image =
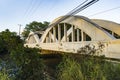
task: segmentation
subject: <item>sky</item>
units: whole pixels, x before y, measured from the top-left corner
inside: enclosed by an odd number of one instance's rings
[[[19,24],[21,24],[21,30],[22,32],[25,27],[25,25],[31,23],[29,22],[36,21],[41,22],[46,21],[51,22],[56,18],[60,16],[64,15],[73,9],[84,1],[86,0],[0,0],[0,32],[6,30],[4,29],[9,29],[10,31],[14,31],[18,33],[19,31]],[[99,0],[99,1],[86,9],[82,11],[75,15],[81,15],[87,17],[91,19],[102,19],[112,21],[120,24],[120,0]],[[88,0],[90,1],[92,0]]]

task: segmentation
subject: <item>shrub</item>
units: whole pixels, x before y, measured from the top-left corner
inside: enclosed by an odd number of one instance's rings
[[[12,59],[13,59],[19,68],[19,74],[17,76],[18,79],[16,80],[44,80],[45,76],[44,74],[45,70],[45,67],[41,58],[40,59],[39,49],[33,48],[31,48],[20,46],[19,47],[12,51],[11,54]]]
[[[69,58],[71,57],[65,56],[64,55],[63,60],[59,65],[58,67],[59,71],[58,69],[58,75],[57,76],[58,80],[83,80],[83,75],[81,71],[81,69],[79,63],[78,63],[73,59]]]

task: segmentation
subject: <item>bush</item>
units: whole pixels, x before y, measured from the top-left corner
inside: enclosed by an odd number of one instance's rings
[[[69,58],[71,57],[65,56],[64,55],[63,60],[58,66],[58,75],[57,76],[58,80],[83,80],[83,75],[81,71],[81,69],[79,63],[78,63],[73,59]]]
[[[12,66],[14,65],[9,65],[11,64],[3,61],[1,61],[0,64],[0,80],[15,80],[15,67]]]
[[[80,61],[80,64],[82,72],[85,78],[85,80],[107,80],[105,75],[104,74],[103,68],[100,66],[104,63],[101,62],[103,61],[92,57],[85,57],[81,60],[83,61]]]
[[[19,45],[22,44],[23,46],[23,40],[21,39],[20,38],[15,32],[11,32],[7,29],[4,31],[0,32],[0,55],[4,55],[8,54],[15,48]]]
[[[21,46],[18,47],[14,50],[11,52],[11,56],[12,58],[15,62],[19,68],[19,73],[18,71],[19,74],[17,76],[17,80],[44,80],[45,76],[44,74],[45,70],[45,67],[41,58],[40,59],[39,49],[33,48],[29,48]]]
[[[6,70],[5,71],[5,67],[4,69],[0,70],[0,80],[11,80],[9,77],[9,76]]]

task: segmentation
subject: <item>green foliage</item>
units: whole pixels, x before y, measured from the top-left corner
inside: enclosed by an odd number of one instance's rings
[[[7,28],[7,30],[0,32],[0,80],[50,80],[54,79],[47,71],[42,59],[41,60],[40,50],[35,48],[31,48],[25,47],[23,46],[23,42],[20,38],[15,32],[10,32]],[[95,48],[94,44],[92,47],[88,45],[80,49],[78,52],[86,54],[86,55],[80,57],[80,59],[78,60],[74,57],[67,55],[64,56],[62,62],[59,64],[57,74],[57,79],[55,80],[120,80],[120,75],[119,77],[120,71],[120,64],[118,63],[113,62],[109,61],[106,61],[104,57],[97,57],[93,55],[99,55],[102,51],[104,47],[104,45],[100,43],[99,42],[98,49],[95,49]],[[9,54],[8,54],[5,53],[11,53]],[[4,54],[5,54],[7,55],[1,55]]]
[[[0,73],[0,80],[11,80],[9,77],[9,76],[5,68],[1,70]]]
[[[4,54],[6,55],[1,55],[0,70],[1,79],[0,80],[11,80],[9,79],[14,80],[14,79],[17,80],[41,80],[46,79],[45,77],[44,70],[45,72],[45,67],[41,58],[40,57],[40,53],[39,55],[40,50],[35,48],[31,48],[25,47],[23,46],[23,42],[17,34],[13,32],[10,32],[7,28],[7,30],[0,32],[0,54]],[[9,53],[11,54],[8,54]]]
[[[15,62],[19,68],[19,73],[18,71],[19,74],[17,76],[18,79],[16,80],[43,80],[45,77],[44,73],[45,67],[41,58],[40,59],[39,49],[33,48],[29,48],[21,46],[17,47],[16,49],[11,52],[11,56],[12,58]]]
[[[107,80],[120,80],[120,75],[119,77],[120,71],[120,63],[107,62],[103,64],[105,65],[101,67],[103,68],[102,71],[103,71],[105,76],[106,76]]]
[[[0,80],[15,80],[15,77],[17,76],[15,76],[17,68],[15,65],[16,64],[13,64],[10,60],[9,58],[6,62],[5,60],[0,60]]]
[[[5,45],[5,41],[0,37],[0,55],[7,53],[8,53],[8,51]]]
[[[75,60],[75,56],[74,58],[69,56],[68,54],[68,56],[64,56],[62,62],[58,65],[57,78],[59,80],[120,80],[120,75],[119,77],[120,71],[120,65],[119,63],[115,63],[113,62],[107,61],[102,57],[98,58],[87,56],[86,55],[81,57],[80,61]]]
[[[12,49],[16,48],[19,44],[23,44],[23,41],[19,38],[21,37],[17,36],[18,35],[14,32],[10,32],[7,28],[5,31],[0,32],[0,54],[5,54],[10,53]]]
[[[69,55],[68,55],[64,57],[63,56],[63,60],[58,67],[59,71],[58,69],[58,75],[57,73],[58,80],[120,80],[120,75],[119,77],[120,71],[120,63],[119,63],[108,61],[103,57],[105,56],[101,56],[97,57],[95,56],[101,54],[102,51],[104,47],[104,45],[100,44],[99,46],[98,44],[98,49],[95,49],[94,45],[93,47],[92,47],[88,45],[79,50],[80,54],[81,53],[86,55],[82,55],[80,56],[79,54],[79,59],[77,58],[73,55],[73,57],[72,57]]]
[[[81,71],[81,68],[78,62],[77,62],[73,59],[72,59],[69,57],[68,56],[64,56],[63,59],[64,60],[60,63],[58,69],[59,67],[58,76],[58,80],[83,80],[84,79]]]
[[[46,21],[42,23],[43,22],[40,22],[34,21],[30,23],[26,25],[26,26],[22,34],[25,39],[29,36],[27,35],[31,32],[30,31],[36,32],[34,31],[42,31],[48,27],[49,23],[50,22],[46,22]]]
[[[97,59],[92,57],[86,57],[88,56],[82,58],[84,59],[81,59],[80,64],[82,72],[85,78],[85,80],[107,80],[105,74],[104,76],[104,72],[101,70],[104,69],[100,66],[105,62],[101,59]]]

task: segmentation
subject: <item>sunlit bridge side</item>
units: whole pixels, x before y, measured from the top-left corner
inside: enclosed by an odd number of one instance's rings
[[[70,16],[70,17],[62,21],[58,24],[53,26],[48,27],[43,33],[43,31],[31,32],[26,40],[26,42],[25,46],[31,47],[35,47],[46,50],[57,51],[67,52],[74,53],[78,53],[78,50],[82,47],[86,46],[87,45],[94,45],[96,49],[99,45],[97,44],[101,43],[105,46],[103,51],[101,55],[105,55],[106,57],[113,58],[119,58],[120,60],[120,48],[119,50],[120,44],[120,25],[116,23],[109,21],[94,19],[89,19],[85,17],[81,16]],[[61,18],[63,17],[59,17],[54,20],[53,21],[51,24],[55,22]]]

